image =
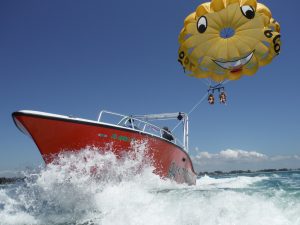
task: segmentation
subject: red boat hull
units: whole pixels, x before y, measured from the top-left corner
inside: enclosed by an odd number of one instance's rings
[[[132,141],[142,142],[146,143],[147,149],[146,156],[150,158],[155,168],[154,172],[164,178],[170,178],[179,183],[186,183],[192,185],[196,183],[196,177],[191,160],[187,153],[181,148],[173,143],[162,138],[127,128],[118,126],[85,120],[81,120],[69,118],[62,118],[44,115],[32,114],[20,111],[16,112],[12,115],[17,127],[22,131],[30,135],[38,147],[45,162],[50,163],[56,155],[63,151],[78,151],[92,145],[104,152],[106,148],[112,151],[119,157],[127,151],[132,151]]]

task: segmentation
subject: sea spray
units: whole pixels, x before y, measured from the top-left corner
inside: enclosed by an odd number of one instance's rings
[[[124,155],[121,159],[111,152],[104,153],[99,149],[90,147],[78,153],[66,152],[60,155],[50,164],[36,171],[26,174],[25,182],[19,182],[15,184],[0,186],[0,225],[19,225],[23,224],[50,225],[86,225],[90,224],[109,225],[131,225],[135,224],[150,225],[158,224],[163,225],[261,225],[269,224],[276,225],[300,225],[299,215],[300,211],[300,180],[299,173],[275,174],[260,174],[253,176],[240,176],[224,178],[203,177],[197,180],[197,185],[193,186],[181,185],[169,180],[162,179],[154,173],[150,161],[145,160],[146,145],[138,144],[133,155]]]

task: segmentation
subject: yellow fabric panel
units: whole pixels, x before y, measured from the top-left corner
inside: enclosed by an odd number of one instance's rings
[[[218,28],[223,27],[224,22],[222,20],[219,14],[220,13],[213,13],[206,15],[206,17],[208,21],[208,24],[211,20],[212,21],[216,24]],[[209,23],[208,26],[210,26]]]
[[[203,71],[198,68],[197,67],[197,71],[196,69],[192,74],[189,75],[192,76],[193,76],[197,78],[208,78],[209,76],[208,72]]]
[[[239,17],[235,22],[233,25],[234,28],[237,29],[242,26],[246,24],[253,23],[251,22],[252,20],[247,19],[242,13],[240,9]]]
[[[235,11],[231,24],[231,27],[235,29],[247,22],[249,21],[242,15],[241,10],[238,4],[237,5],[233,5],[232,10],[236,10]]]
[[[224,50],[224,46],[227,46],[226,40],[218,38],[210,47],[205,53],[205,55],[212,56],[210,57],[214,59],[218,59],[222,58],[222,55],[221,53],[223,50],[224,52],[225,53],[227,52],[227,48],[225,51]]]
[[[259,29],[263,30],[264,29],[264,25],[263,18],[259,15],[257,16],[253,19],[250,22],[249,20],[245,23],[241,25],[236,28],[236,33],[240,32],[241,31],[245,31],[253,29]]]
[[[255,48],[255,55],[260,59],[262,59],[266,54],[267,53],[269,52],[269,48],[261,42],[258,42],[258,43]]]
[[[216,34],[208,34],[206,35],[195,35],[190,37],[184,41],[182,45],[186,47],[187,48],[193,48],[193,47],[205,44],[206,46],[207,42],[211,42],[214,39],[218,38],[218,35]]]
[[[217,14],[219,17],[221,22],[221,26],[222,28],[229,27],[228,12],[228,10],[226,9],[224,9],[222,10],[217,13],[214,14]]]
[[[196,58],[199,58],[203,56],[208,55],[206,53],[213,44],[215,44],[216,40],[220,39],[217,37],[218,38],[214,38],[209,40],[204,43],[202,43],[196,47],[195,48],[192,52],[191,54],[195,55]]]
[[[193,13],[192,13],[187,17],[186,18],[184,22],[184,26],[185,26],[190,23],[193,22],[195,22],[196,14],[194,11]]]
[[[227,10],[228,17],[227,15],[228,25],[229,27],[233,27],[234,29],[234,26],[237,20],[239,20],[240,17],[244,15],[241,14],[240,6],[239,8],[239,3],[235,3],[233,4],[228,6],[226,12]]]
[[[262,59],[260,58],[258,62],[259,62],[259,66],[264,66],[270,63],[272,60],[274,56],[269,52],[267,52],[267,57],[266,57]]]
[[[226,3],[226,8],[228,8],[232,5],[235,4],[239,4],[240,2],[240,0],[227,0]]]
[[[178,42],[181,43],[185,40],[185,37],[187,34],[185,30],[185,29],[184,27],[181,31],[179,36],[178,37]]]
[[[210,76],[212,80],[214,80],[216,82],[221,82],[226,79],[227,76],[223,75],[220,75],[212,73]]]
[[[223,39],[220,39],[220,43],[218,47],[217,55],[213,55],[214,60],[215,59],[219,59],[226,60],[228,55],[228,45],[227,40]]]
[[[226,5],[224,4],[226,4],[226,0],[212,0],[211,3],[210,8],[211,6],[211,8],[214,12],[218,12],[223,9],[224,9]]]
[[[260,3],[259,4],[258,2],[256,11],[261,14],[267,16],[269,20],[272,18],[272,14],[270,10],[264,5]]]
[[[196,12],[195,11],[197,18],[198,16],[198,18],[211,12],[210,7],[210,2],[205,2],[207,3],[204,3],[197,7]]]
[[[235,36],[242,42],[246,45],[251,49],[255,50],[255,48],[257,44],[259,41],[258,39],[248,36],[240,35],[236,34]]]
[[[240,6],[250,5],[251,6],[256,10],[257,6],[257,1],[255,0],[240,0]]]
[[[240,1],[241,0],[212,0],[211,3],[211,10],[215,11],[213,12],[218,12],[224,9],[233,4],[238,3],[239,5]]]
[[[274,27],[274,30],[279,33],[280,31],[280,26],[278,22],[274,20],[276,19],[272,18],[271,17],[270,23],[270,27]]]
[[[258,65],[258,61],[256,57],[254,56],[256,55],[254,55],[248,65],[251,66],[249,65],[253,66],[252,65],[254,66],[250,68],[246,67],[248,66],[244,67],[243,72],[244,75],[249,75],[247,76],[253,75],[257,72],[259,64]]]
[[[235,46],[239,52],[240,57],[241,56],[245,56],[244,55],[248,54],[254,50],[250,47],[249,46],[246,42],[243,42],[242,38],[240,38],[236,35],[233,37],[232,38],[233,42]]]
[[[242,74],[240,73],[233,73],[229,74],[227,79],[230,80],[237,80],[241,78]]]
[[[198,35],[199,33],[197,29],[197,26],[196,21],[194,21],[190,23],[185,26],[186,32],[189,34]]]
[[[215,17],[208,16],[206,17],[208,21],[207,20],[208,24],[208,28],[213,29],[218,33],[220,32],[220,25],[221,21],[217,19],[213,18]]]
[[[200,78],[209,78],[215,81],[220,82],[226,79],[233,80],[239,79],[244,75],[250,76],[256,73],[260,66],[268,65],[274,57],[278,55],[280,49],[281,43],[279,34],[280,30],[280,25],[272,17],[271,11],[264,5],[254,0],[213,0],[197,7],[196,11],[192,13],[185,19],[183,28],[180,33],[178,40],[180,44],[179,53],[179,60],[181,61],[189,76]],[[205,16],[207,23],[204,28],[205,23],[199,24],[199,32],[198,29],[198,21],[201,16]],[[252,8],[244,6],[251,6]]]
[[[242,57],[246,54],[249,54],[249,50],[247,53],[243,54],[241,54],[237,45],[236,44],[236,40],[232,38],[228,39],[227,40],[227,51],[228,49],[227,59],[235,59],[241,57]]]

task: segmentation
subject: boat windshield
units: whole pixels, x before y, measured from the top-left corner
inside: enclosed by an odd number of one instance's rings
[[[188,150],[188,118],[186,114],[181,112],[177,113],[152,114],[146,115],[132,115],[130,116],[103,110],[99,114],[98,118],[98,122],[104,123],[108,123],[114,125],[121,126],[130,129],[156,136],[162,138],[175,144],[182,148],[186,151]],[[165,123],[166,120],[173,120],[183,127],[183,133],[182,140],[181,140],[175,136],[178,136],[174,134],[174,130],[169,130],[168,127],[155,124],[152,122],[162,121]],[[177,128],[177,126],[174,127]]]

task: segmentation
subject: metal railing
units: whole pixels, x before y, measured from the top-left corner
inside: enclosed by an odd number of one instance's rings
[[[123,115],[118,113],[102,110],[99,114],[98,118],[98,122],[102,122],[104,123],[106,122],[102,120],[104,115],[107,114],[107,115],[119,117],[118,122],[114,123],[108,122],[111,124],[124,127],[140,132],[148,134],[162,138],[171,142],[187,150],[187,142],[185,142],[186,136],[184,136],[184,143],[183,143],[176,137],[170,132],[162,128],[141,119],[139,118],[147,118],[147,115],[141,116],[131,116]],[[173,140],[171,141],[163,137],[166,133],[172,137],[173,137]],[[155,114],[160,116],[165,115],[172,115],[170,114]]]

